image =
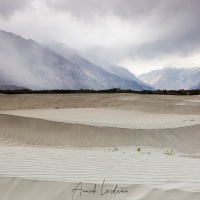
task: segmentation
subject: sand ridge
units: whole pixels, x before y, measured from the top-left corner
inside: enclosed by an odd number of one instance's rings
[[[5,111],[0,113],[3,114],[18,116],[31,118],[42,119],[52,121],[69,123],[78,124],[84,124],[97,126],[110,127],[126,128],[139,129],[156,129],[175,128],[200,124],[200,115],[192,115],[164,114],[148,113],[136,111],[132,111],[116,109],[94,108],[73,108],[69,109],[43,109],[25,110]]]
[[[199,135],[200,125],[197,125],[172,129],[150,129],[152,130],[144,129],[131,129],[107,127],[102,127],[83,125],[54,122],[38,119],[34,119],[15,116],[3,115],[0,114],[0,143],[3,145],[11,145],[16,144],[20,146],[38,146],[62,148],[70,148],[77,147],[84,148],[118,146],[136,146],[140,145],[161,148],[170,148],[185,153],[198,153],[200,152],[199,148],[200,134]]]

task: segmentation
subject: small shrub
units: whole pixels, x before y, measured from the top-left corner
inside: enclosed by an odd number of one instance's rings
[[[164,153],[165,155],[170,156],[174,155],[174,152],[172,151],[170,152],[168,151]]]

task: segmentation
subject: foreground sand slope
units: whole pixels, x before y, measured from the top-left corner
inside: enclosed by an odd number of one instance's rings
[[[114,200],[133,199],[137,200],[170,199],[198,200],[200,197],[200,173],[199,167],[200,159],[183,158],[179,157],[177,151],[174,156],[166,156],[158,149],[150,149],[142,148],[143,153],[138,153],[133,149],[119,148],[119,151],[111,151],[108,149],[76,149],[72,150],[28,147],[0,147],[0,180],[1,186],[0,188],[1,198],[5,200],[18,200],[27,199],[32,200],[37,199],[41,200],[48,199],[52,200],[57,199],[84,199],[109,199]],[[80,197],[80,191],[73,192],[73,189],[82,188],[84,190],[92,190],[96,184],[96,194],[82,192]],[[114,191],[117,184],[117,190],[122,190],[127,192],[117,194],[109,192],[105,194],[106,190]],[[82,183],[80,188],[79,183]],[[101,190],[103,184],[103,191]]]
[[[160,189],[167,190],[175,188],[190,192],[200,192],[200,170],[199,168],[200,160],[184,157],[179,157],[180,153],[176,152],[171,156],[165,154],[166,150],[152,149],[142,148],[142,153],[137,153],[134,147],[129,149],[118,147],[118,151],[113,151],[113,148],[109,149],[73,149],[69,150],[65,149],[36,148],[28,147],[1,147],[0,158],[0,163],[1,167],[0,171],[1,177],[16,177],[33,180],[68,182],[77,182],[81,181],[85,183],[94,183],[99,184],[104,180],[106,180],[106,184],[119,184],[127,185],[138,184],[145,185]]]
[[[0,182],[2,183],[2,187],[0,188],[1,198],[5,200],[37,200],[35,199],[44,200],[53,200],[57,199],[62,200],[72,200],[73,193],[71,191],[76,188],[78,183],[49,182],[41,181],[35,181],[16,178],[0,178]],[[97,184],[97,193],[94,194],[96,195],[84,193],[80,196],[78,194],[73,197],[74,200],[107,200],[157,200],[163,199],[188,200],[199,200],[199,193],[190,193],[177,189],[167,190],[163,190],[150,187],[142,185],[133,185],[128,187],[124,190],[128,190],[128,193],[121,195],[112,195],[108,194],[101,196],[101,189],[102,185]],[[94,187],[94,184],[84,184],[84,189],[89,189]],[[111,185],[107,185],[104,187],[104,191],[109,190],[114,187]],[[123,187],[118,187],[120,190],[125,188]],[[12,193],[12,195],[7,195],[8,193]],[[7,193],[4,192],[7,191]]]

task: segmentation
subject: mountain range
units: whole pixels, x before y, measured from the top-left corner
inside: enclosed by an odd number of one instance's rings
[[[0,89],[8,89],[25,88],[37,90],[46,89],[92,89],[99,90],[115,88],[138,90],[153,90],[153,87],[141,81],[125,68],[109,64],[103,65],[99,65],[89,60],[76,51],[66,47],[65,45],[57,44],[49,45],[45,46],[36,42],[32,39],[27,40],[18,35],[0,30]]]
[[[157,89],[166,90],[173,90],[186,89],[184,90],[193,89],[200,89],[200,68],[165,68],[158,70],[154,70],[148,73],[142,74],[137,77],[144,82],[149,84]]]

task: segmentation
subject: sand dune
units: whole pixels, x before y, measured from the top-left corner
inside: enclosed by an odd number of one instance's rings
[[[37,199],[42,200],[53,200],[57,199],[62,200],[71,200],[73,195],[72,190],[77,187],[78,183],[49,182],[45,181],[38,181],[28,180],[17,178],[0,178],[1,186],[0,188],[1,198],[5,200],[27,200],[25,199],[33,200]],[[190,199],[191,200],[199,200],[199,193],[194,192],[192,193],[186,192],[178,189],[166,190],[158,189],[139,184],[126,187],[126,190],[128,190],[128,193],[116,195],[110,195],[108,194],[101,196],[101,189],[102,185],[97,184],[97,193],[90,195],[92,194],[83,193],[81,197],[78,194],[73,197],[74,200],[81,200],[79,199],[86,200],[90,199],[103,200],[144,200],[167,199],[186,200]],[[116,185],[105,185],[103,191],[113,189]],[[89,189],[94,187],[94,184],[85,184],[83,185],[85,189]],[[119,190],[124,189],[124,187],[119,187],[118,185]],[[12,195],[8,196],[7,193],[12,193]],[[25,190],[27,192],[21,192]]]
[[[108,188],[114,188],[116,184],[128,191],[128,194],[114,195],[104,195],[109,199],[153,199],[175,197],[179,199],[196,199],[200,198],[200,171],[199,167],[200,159],[182,158],[178,155],[170,156],[166,155],[158,149],[153,151],[148,150],[148,155],[145,148],[141,149],[143,153],[137,153],[134,148],[132,151],[124,149],[116,151],[109,151],[109,149],[98,149],[98,151],[87,149],[71,150],[22,147],[1,147],[0,152],[0,174],[1,178],[10,178],[14,177],[22,180],[17,183],[14,181],[9,185],[10,191],[14,190],[17,196],[24,195],[21,190],[16,189],[21,184],[24,188],[25,181],[33,185],[27,188],[29,196],[33,198],[35,190],[39,190],[38,199],[48,198],[55,199],[55,194],[64,199],[71,199],[72,194],[72,188],[80,182],[89,185],[96,184],[101,185],[104,179]],[[41,188],[34,186],[39,184],[46,187],[46,193],[49,186],[53,188],[47,195],[42,194]],[[87,199],[90,195],[80,198],[76,192],[75,199]],[[96,194],[93,198],[101,200],[100,195]],[[5,195],[5,191],[1,191],[1,195]],[[4,180],[2,184],[6,184]]]
[[[0,102],[0,191],[2,200],[39,200],[72,199],[73,189],[82,181],[84,189],[92,189],[96,183],[97,191],[94,195],[90,193],[85,193],[80,196],[76,192],[73,199],[86,200],[92,199],[115,200],[155,200],[159,199],[194,200],[200,200],[200,161],[199,157],[200,149],[200,116],[199,97],[162,96],[146,95],[116,94],[108,95],[90,94],[78,94],[74,95],[17,95],[11,96],[1,95]],[[109,191],[114,189],[118,183],[118,189],[129,191],[123,194],[108,194],[101,196],[102,183],[105,179],[104,189]]]
[[[199,96],[177,96],[155,95],[148,95],[126,94],[36,94],[32,95],[1,95],[0,102],[0,110],[15,110],[34,109],[57,108],[55,107],[64,108],[113,108],[139,111],[144,112],[156,113],[167,114],[177,114],[196,115],[200,115],[200,105],[194,102],[189,102],[186,100],[199,100]],[[176,105],[181,103],[184,105]]]
[[[108,127],[102,127],[82,125],[52,122],[44,120],[27,118],[7,115],[0,115],[0,141],[1,145],[10,145],[37,146],[63,148],[72,148],[77,147],[82,148],[120,146],[147,146],[159,148],[167,148],[176,150],[185,153],[199,153],[200,151],[199,147],[200,135],[199,133],[200,125],[191,126],[172,129],[152,129],[150,130],[118,128]]]
[[[156,129],[175,128],[188,126],[193,125],[200,124],[200,115],[186,115],[168,114],[164,114],[148,113],[136,111],[131,111],[115,109],[95,108],[73,108],[71,109],[43,109],[25,110],[5,111],[0,113],[3,114],[19,116],[31,118],[43,119],[51,121],[70,123],[79,124],[84,124],[97,126],[112,127],[124,128],[141,129]]]
[[[106,184],[119,184],[123,185],[142,184],[165,190],[169,190],[175,188],[190,192],[200,192],[200,171],[199,167],[200,161],[199,159],[195,159],[179,157],[179,153],[175,153],[174,156],[168,156],[163,153],[167,150],[160,150],[158,149],[153,151],[149,150],[147,155],[146,147],[142,148],[142,153],[137,153],[135,148],[133,147],[132,151],[124,149],[121,151],[119,146],[118,151],[113,151],[105,149],[99,150],[97,151],[89,149],[76,149],[72,150],[60,149],[54,149],[22,147],[1,147],[0,156],[0,163],[1,167],[0,172],[1,177],[15,177],[33,180],[38,180],[64,182],[79,182],[80,180],[85,183],[94,183],[101,184],[102,180],[106,180]]]

